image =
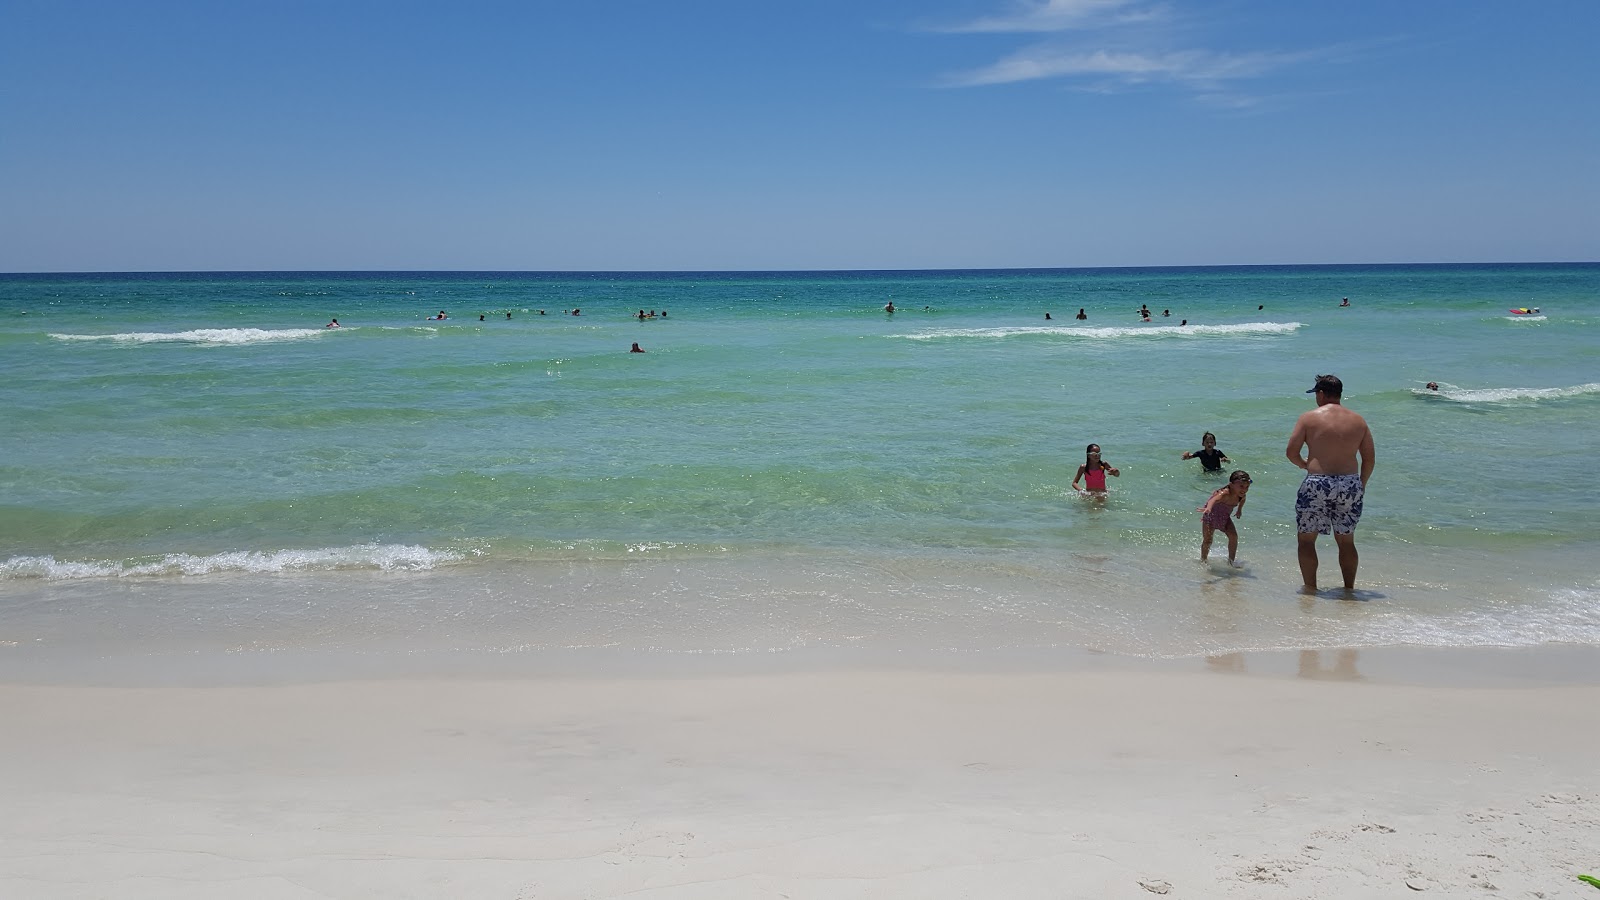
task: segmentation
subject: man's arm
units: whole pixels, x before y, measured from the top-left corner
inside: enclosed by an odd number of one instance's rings
[[[1301,454],[1302,449],[1306,443],[1304,414],[1296,422],[1290,436],[1286,450],[1286,458],[1296,466],[1302,469],[1306,469],[1308,464]]]
[[[1374,443],[1370,428],[1366,428],[1363,438],[1358,450],[1361,459],[1360,478],[1364,489],[1375,466],[1375,450]]]

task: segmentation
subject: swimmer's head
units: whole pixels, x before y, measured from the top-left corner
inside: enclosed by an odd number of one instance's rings
[[[1216,444],[1217,440],[1216,436],[1212,433],[1208,431],[1202,436],[1202,445],[1206,447],[1212,447]]]
[[[1236,485],[1242,490],[1247,490],[1252,482],[1252,478],[1246,471],[1240,470],[1233,471],[1229,478],[1230,487]]]

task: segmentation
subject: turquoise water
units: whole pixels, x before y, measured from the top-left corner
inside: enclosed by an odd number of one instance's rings
[[[1600,643],[1592,462],[1600,443],[1600,264],[824,273],[544,274],[248,274],[0,276],[0,485],[0,649],[21,653],[353,648],[495,651],[601,646],[684,652],[744,652],[820,646],[974,650],[1077,645],[1153,655],[1376,644]],[[1283,458],[1285,439],[1315,373],[1336,372],[1376,435],[1378,465],[1360,532],[1362,604],[1296,598],[1291,497],[1301,473]],[[1177,457],[1207,432],[1256,481],[1241,526],[1241,571],[1199,565],[1197,507],[1218,482]],[[1091,440],[1123,471],[1105,503],[1083,501],[1068,485]],[[1323,583],[1337,580],[1331,545],[1323,547]]]

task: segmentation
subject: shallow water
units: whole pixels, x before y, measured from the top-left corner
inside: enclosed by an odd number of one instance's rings
[[[1592,531],[1600,383],[1600,265],[1311,267],[879,273],[0,276],[0,388],[8,426],[0,436],[0,655],[179,654],[199,649],[517,652],[599,646],[683,653],[862,647],[901,650],[1086,646],[1153,657],[1330,646],[1600,644]],[[1282,458],[1286,435],[1317,372],[1336,372],[1376,435],[1378,464],[1361,526],[1361,603],[1297,598],[1291,498],[1301,473]],[[1255,483],[1240,526],[1243,570],[1199,564],[1197,507],[1220,481],[1177,458],[1208,430]],[[1122,473],[1103,502],[1080,499],[1068,485],[1091,440]],[[1337,579],[1331,543],[1324,540],[1323,583]]]

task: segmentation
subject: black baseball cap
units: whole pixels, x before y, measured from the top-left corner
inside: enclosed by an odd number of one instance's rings
[[[1307,390],[1306,393],[1312,393],[1323,392],[1336,397],[1342,395],[1342,381],[1335,375],[1318,375],[1312,388]]]

